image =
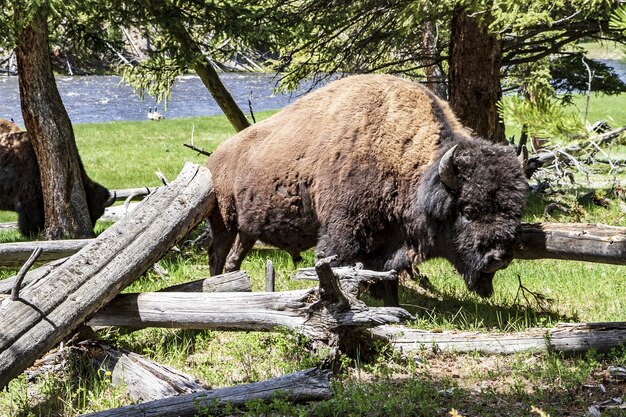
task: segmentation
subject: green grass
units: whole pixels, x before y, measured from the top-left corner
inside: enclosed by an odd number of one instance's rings
[[[607,377],[607,366],[626,363],[626,348],[602,355],[592,352],[582,356],[568,357],[554,353],[501,356],[422,352],[407,358],[379,344],[373,354],[340,357],[340,373],[333,379],[333,400],[294,406],[278,398],[269,404],[251,402],[246,410],[230,410],[231,415],[358,416],[447,416],[452,407],[467,416],[529,416],[533,405],[553,415],[583,415],[591,401],[623,396],[625,387]],[[417,328],[483,331],[519,331],[529,327],[552,326],[561,321],[626,321],[626,285],[624,267],[552,260],[530,261],[518,260],[495,277],[495,297],[486,301],[468,292],[462,279],[446,261],[432,260],[419,266],[432,284],[428,290],[406,281],[401,291],[401,304],[417,317],[410,325]],[[317,365],[321,355],[310,351],[306,339],[292,332],[248,333],[162,329],[147,329],[128,334],[116,331],[102,332],[102,337],[111,343],[190,373],[209,386],[217,387],[256,381]],[[121,122],[75,126],[78,147],[90,177],[112,189],[160,184],[154,172],[159,170],[172,181],[187,160],[202,164],[207,159],[181,145],[190,142],[193,125],[196,146],[211,150],[234,132],[223,116],[149,122]],[[107,376],[78,357],[60,375],[47,375],[29,383],[25,377],[16,378],[0,395],[0,416],[70,416],[130,403],[121,389],[112,387]],[[525,221],[598,222],[626,226],[626,213],[616,198],[607,209],[580,199],[586,193],[597,188],[608,189],[612,178],[602,169],[591,167],[591,181],[580,175],[578,188],[566,187],[569,192],[541,198],[530,196]],[[127,288],[126,292],[149,291],[209,275],[205,253],[182,246],[182,252],[169,254],[159,262],[167,272],[164,277],[151,270]],[[277,291],[308,287],[314,284],[288,278],[297,266],[311,266],[315,260],[312,251],[305,252],[303,262],[294,266],[288,254],[272,249],[255,249],[245,260],[242,268],[251,274],[253,291],[263,291],[265,262],[271,258],[277,270]],[[626,124],[626,97],[592,97],[592,120],[612,118],[614,126]],[[573,208],[569,214],[554,212],[550,218],[542,213],[546,204],[555,201]],[[520,279],[525,288],[551,299],[540,304],[528,293],[518,294]],[[16,233],[0,233],[0,243],[23,239]],[[601,383],[608,389],[606,394],[588,386]],[[0,213],[0,221],[14,220],[13,214]],[[0,269],[0,279],[11,275],[15,270]],[[611,150],[621,154],[624,147],[617,145]],[[616,178],[626,184],[623,171]],[[608,411],[604,416],[619,416]],[[99,224],[98,232],[107,226]]]

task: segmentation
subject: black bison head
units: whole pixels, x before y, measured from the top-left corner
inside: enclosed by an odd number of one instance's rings
[[[418,198],[425,213],[427,226],[433,247],[429,256],[447,258],[463,276],[469,289],[484,297],[490,297],[493,292],[492,278],[497,270],[507,267],[513,259],[514,247],[519,235],[527,188],[527,183],[520,163],[511,147],[495,145],[475,138],[471,141],[463,141],[447,150],[438,163],[429,170],[425,176],[428,186],[423,188]]]

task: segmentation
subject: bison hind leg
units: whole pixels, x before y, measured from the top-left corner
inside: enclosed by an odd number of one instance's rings
[[[31,237],[36,235],[44,229],[45,223],[43,208],[43,202],[38,202],[32,199],[28,201],[18,201],[15,208],[18,215],[18,226],[21,234],[27,237]]]

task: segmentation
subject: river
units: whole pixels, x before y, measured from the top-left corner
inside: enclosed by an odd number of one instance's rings
[[[147,95],[142,99],[132,88],[121,82],[119,76],[57,76],[57,84],[65,106],[73,123],[92,123],[131,120],[146,120],[149,108],[158,107],[158,111],[167,118],[174,118],[222,114],[217,104],[202,83],[199,77],[192,75],[185,75],[176,79],[167,109],[162,104],[157,104],[153,98]],[[251,100],[253,111],[269,110],[282,108],[306,92],[311,84],[304,84],[300,90],[293,93],[273,93],[276,81],[273,75],[248,73],[223,73],[221,79],[245,114],[249,114],[248,99]],[[13,119],[23,127],[23,121],[21,115],[17,77],[0,76],[0,118]],[[621,79],[626,79],[626,67],[619,61],[603,60],[608,65],[614,67]]]
[[[185,75],[176,79],[166,110],[163,103],[157,104],[154,99],[146,94],[143,100],[132,88],[120,81],[120,76],[56,76],[57,84],[65,106],[73,123],[93,123],[130,120],[147,120],[148,109],[158,106],[158,112],[168,118],[215,115],[222,113],[217,104],[196,75]],[[254,112],[281,108],[293,101],[308,90],[309,85],[304,85],[300,90],[293,93],[274,93],[275,79],[272,75],[244,73],[226,73],[221,75],[221,79],[245,114],[249,113],[248,99],[250,98]],[[0,118],[12,119],[23,127],[19,98],[18,77],[0,76]]]

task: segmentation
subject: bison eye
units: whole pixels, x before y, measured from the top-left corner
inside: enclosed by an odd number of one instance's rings
[[[462,215],[466,220],[471,221],[475,220],[477,218],[478,214],[476,210],[470,207],[465,207],[462,211]]]

